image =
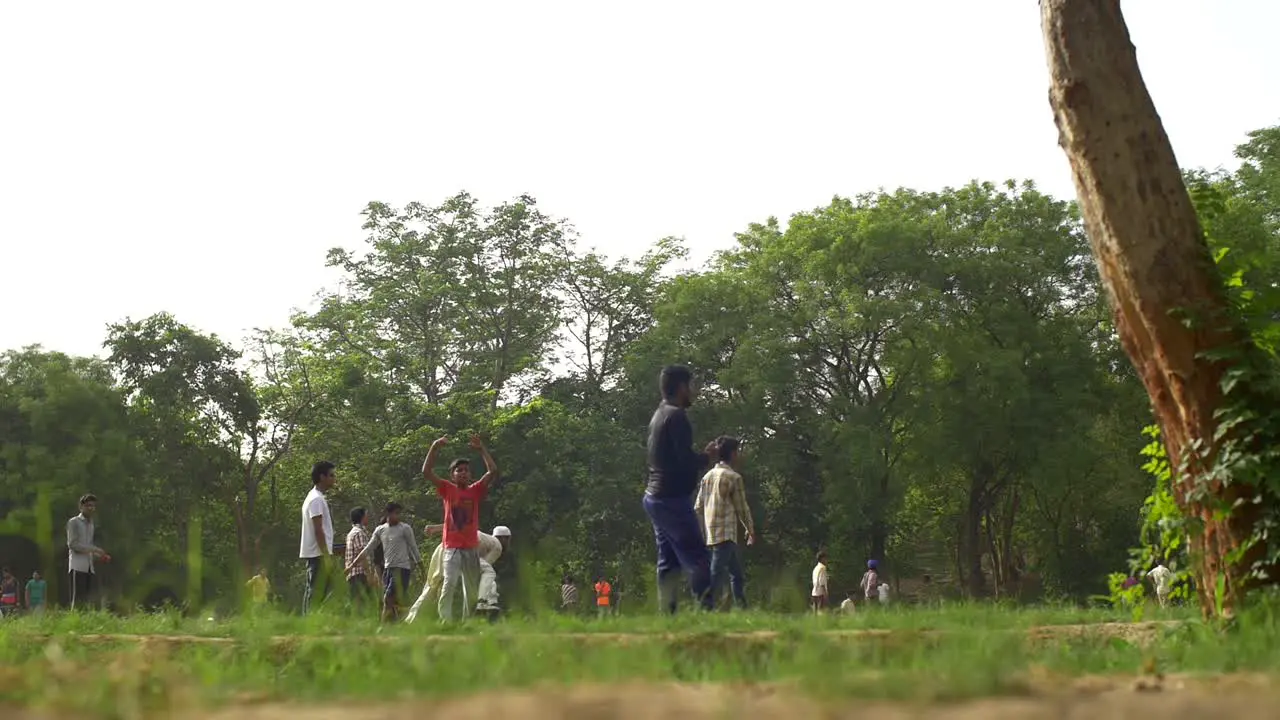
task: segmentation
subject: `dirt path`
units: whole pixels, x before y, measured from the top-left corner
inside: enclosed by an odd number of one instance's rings
[[[1161,630],[1182,625],[1181,621],[1150,621],[1139,623],[1111,623],[1041,626],[1024,629],[1011,629],[992,632],[1024,632],[1034,639],[1044,640],[1099,635],[1141,642],[1153,639]],[[132,642],[158,644],[234,644],[240,641],[236,638],[187,635],[84,634],[48,636],[49,639],[72,640],[87,643],[121,643]],[[698,633],[519,633],[520,639],[570,640],[616,644],[662,640],[670,641],[694,637]],[[885,629],[821,630],[817,634],[828,637],[853,639],[904,636],[944,637],[947,631],[935,630]],[[434,643],[463,642],[473,640],[476,635],[466,633],[452,634],[431,634],[401,635],[361,637],[361,642],[376,641],[394,643]],[[716,637],[733,640],[766,641],[779,639],[787,635],[777,631],[715,633]],[[301,640],[338,642],[351,639],[350,635],[325,636],[277,636],[270,639],[272,643],[283,645],[295,643]]]
[[[180,717],[196,720],[382,720],[392,717],[444,717],[453,720],[492,720],[497,717],[527,720],[720,720],[726,717],[759,718],[765,720],[906,720],[913,717],[928,720],[1103,720],[1152,716],[1164,720],[1199,720],[1212,717],[1280,717],[1280,692],[1271,677],[1243,676],[1135,680],[1131,678],[1090,678],[1053,685],[1023,697],[974,700],[949,704],[862,702],[830,705],[810,700],[781,687],[667,684],[663,685],[589,686],[517,692],[503,691],[432,703],[415,701],[358,705],[242,704],[209,713],[183,712]],[[34,720],[42,716],[20,713],[11,717]]]

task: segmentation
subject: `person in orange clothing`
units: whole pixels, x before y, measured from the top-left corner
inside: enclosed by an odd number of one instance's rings
[[[611,613],[611,601],[612,585],[603,577],[599,577],[594,586],[596,597],[596,602],[599,614],[602,617]]]

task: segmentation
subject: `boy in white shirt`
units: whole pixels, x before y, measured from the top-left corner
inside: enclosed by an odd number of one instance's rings
[[[885,605],[889,604],[890,594],[890,585],[887,583],[881,583],[878,587],[878,600],[880,604]]]
[[[312,468],[313,487],[304,500],[301,511],[301,537],[299,558],[306,564],[306,584],[303,597],[303,615],[308,614],[316,600],[323,602],[331,589],[330,575],[332,574],[331,561],[333,554],[333,522],[325,494],[336,484],[336,472],[334,463],[325,461],[315,462]]]
[[[826,562],[827,557],[825,551],[818,551],[816,558],[817,562],[812,572],[811,604],[815,613],[819,613],[827,607],[829,591],[829,574]]]

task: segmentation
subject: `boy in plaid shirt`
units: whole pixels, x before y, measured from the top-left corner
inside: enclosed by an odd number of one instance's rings
[[[753,520],[746,499],[743,477],[734,469],[740,459],[740,441],[733,437],[721,437],[716,442],[719,461],[702,479],[694,507],[702,524],[704,539],[711,552],[711,597],[717,599],[727,573],[734,601],[741,610],[746,608],[743,570],[737,542],[739,524],[745,529],[747,545],[753,545],[755,540]]]
[[[367,529],[368,518],[366,508],[358,507],[351,510],[350,517],[352,526],[346,537],[345,556],[346,577],[349,587],[352,605],[358,609],[362,609],[371,594],[371,590],[380,580],[373,562],[366,556],[358,565],[355,560],[360,557],[369,540]]]

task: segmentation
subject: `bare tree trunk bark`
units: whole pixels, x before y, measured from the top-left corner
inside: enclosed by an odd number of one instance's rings
[[[1257,547],[1245,557],[1233,558],[1230,553],[1246,544],[1259,511],[1239,507],[1225,518],[1215,516],[1214,506],[1254,493],[1239,483],[1225,485],[1206,474],[1221,444],[1215,439],[1215,413],[1222,405],[1221,381],[1229,363],[1206,359],[1205,352],[1250,345],[1230,307],[1169,141],[1141,75],[1118,0],[1041,0],[1042,27],[1051,77],[1050,98],[1063,147],[1070,162],[1086,228],[1101,277],[1112,302],[1122,345],[1144,381],[1175,473],[1174,494],[1185,515],[1200,522],[1191,547],[1199,597],[1206,616],[1217,612],[1217,589],[1222,582],[1222,609],[1228,614],[1242,596]]]

